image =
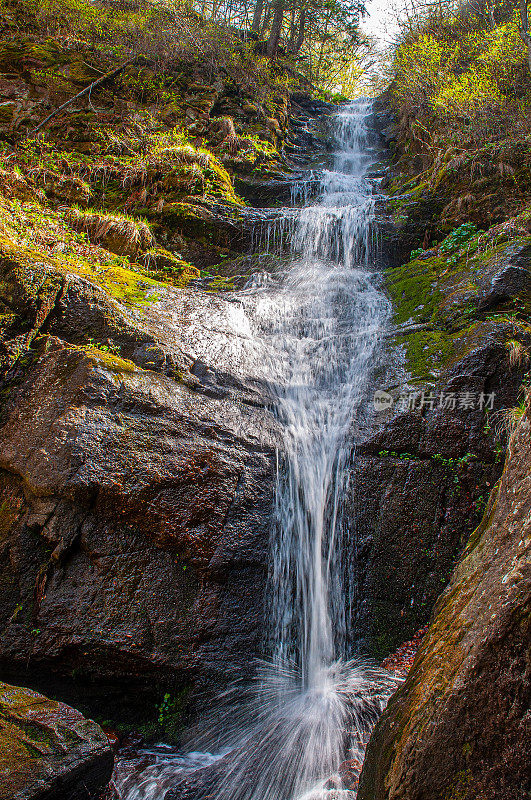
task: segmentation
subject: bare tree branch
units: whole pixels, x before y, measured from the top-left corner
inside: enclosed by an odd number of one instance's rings
[[[61,111],[70,105],[76,100],[86,94],[92,92],[92,90],[117,75],[128,66],[138,60],[140,56],[136,56],[123,63],[118,67],[102,76],[83,89],[83,90],[54,110],[35,128],[26,135],[23,139],[29,138],[39,131],[41,129],[54,117]]]

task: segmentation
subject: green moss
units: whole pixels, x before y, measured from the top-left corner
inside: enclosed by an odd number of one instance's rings
[[[145,269],[149,276],[157,280],[166,281],[177,287],[186,287],[191,280],[196,279],[200,277],[200,271],[195,267],[189,263],[171,253],[163,248],[160,247],[151,249],[144,254],[142,261]]]
[[[430,331],[417,331],[406,335],[394,337],[394,342],[399,345],[403,345],[406,356],[408,369],[413,379],[421,381],[431,376],[450,360],[453,353],[453,341],[451,335],[441,330],[432,330]]]
[[[208,290],[216,292],[229,291],[233,291],[235,287],[234,285],[234,281],[232,278],[219,275],[212,280],[208,284]]]
[[[243,205],[243,201],[235,195],[233,185],[229,174],[219,161],[210,158],[208,165],[204,170],[207,181],[206,188],[206,194],[221,198],[227,202],[239,205]]]
[[[426,329],[397,335],[394,343],[404,346],[408,368],[415,378],[422,379],[436,374],[452,360],[477,344],[478,329],[474,333],[474,327],[483,315],[478,310],[479,284],[489,278],[514,252],[531,244],[531,236],[518,236],[508,241],[507,233],[494,228],[486,233],[476,231],[474,225],[461,225],[453,231],[432,251],[415,250],[409,263],[388,270],[386,274],[388,290],[394,305],[394,321],[397,325],[424,324]],[[526,299],[516,297],[504,305],[504,319],[498,321],[512,324],[527,317]]]
[[[63,51],[58,42],[52,39],[48,39],[40,42],[32,40],[28,38],[21,38],[16,40],[3,42],[0,48],[0,68],[5,71],[9,71],[13,69],[21,69],[28,63],[39,62],[42,66],[59,65],[68,62],[68,55]]]
[[[89,277],[97,282],[110,295],[117,300],[129,305],[140,306],[156,301],[159,297],[159,293],[155,291],[158,287],[163,288],[161,283],[124,267],[111,266],[93,272]],[[80,270],[78,274],[84,274]]]
[[[387,271],[387,286],[394,303],[395,314],[394,319],[396,323],[400,324],[412,321],[419,322],[425,322],[433,320],[439,307],[442,297],[439,282],[440,277],[446,268],[446,263],[443,257],[436,256],[426,259],[415,259],[402,266],[393,268]]]
[[[456,773],[452,780],[451,786],[444,796],[444,800],[464,800],[470,796],[471,790],[472,775],[470,770],[466,769]]]
[[[110,352],[101,350],[94,346],[89,346],[81,348],[90,359],[98,365],[100,365],[109,370],[116,373],[131,373],[139,370],[134,363],[128,360],[122,358]]]

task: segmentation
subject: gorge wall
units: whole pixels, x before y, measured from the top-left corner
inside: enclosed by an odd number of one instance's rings
[[[460,506],[462,549],[450,582],[436,604],[419,651],[402,688],[395,694],[372,734],[357,793],[360,800],[440,798],[444,800],[478,797],[489,799],[529,797],[529,605],[530,601],[529,516],[529,319],[530,281],[529,161],[525,131],[514,112],[514,74],[495,72],[508,61],[488,49],[498,35],[511,36],[515,65],[524,56],[514,19],[495,19],[488,33],[480,20],[461,15],[443,15],[422,23],[403,40],[395,62],[395,79],[386,98],[395,115],[385,132],[394,150],[394,168],[388,177],[389,205],[396,227],[392,239],[400,254],[386,281],[395,304],[396,341],[403,350],[409,385],[425,391],[423,415],[408,413],[401,418],[415,423],[426,473],[443,465],[452,505]],[[474,111],[475,89],[443,109],[438,103],[440,91],[449,94],[473,75],[497,85],[505,112],[489,100]],[[408,452],[412,439],[406,434],[387,455],[403,471],[419,470],[419,456]],[[453,45],[454,59],[440,61],[436,83],[427,78],[431,55]],[[439,540],[429,555],[433,564],[447,533],[448,512],[438,522]],[[431,409],[430,396],[457,397],[456,409]],[[477,395],[493,393],[493,408],[477,409]],[[434,497],[433,488],[422,483],[417,502]],[[410,68],[424,47],[427,57],[418,71]],[[491,52],[492,79],[480,67]],[[431,437],[437,420],[441,422],[435,454]],[[384,429],[404,432],[398,416]],[[459,407],[458,396],[468,391],[469,408]],[[425,528],[412,527],[414,540],[425,535]],[[480,484],[485,481],[475,503],[467,504]],[[505,460],[504,447],[508,433],[512,432]],[[473,37],[480,48],[468,49]],[[529,88],[528,71],[521,84]],[[461,449],[452,448],[461,436]]]
[[[490,499],[483,522],[471,538],[450,583],[438,601],[426,636],[404,685],[393,698],[373,734],[366,756],[358,798],[364,800],[399,798],[414,800],[427,797],[524,799],[529,793],[530,606],[531,590],[530,545],[531,493],[529,484],[530,414],[528,407],[511,439],[505,471]]]
[[[259,651],[278,431],[264,389],[253,377],[253,355],[239,327],[237,290],[257,265],[248,248],[268,206],[287,202],[292,178],[311,153],[318,167],[327,145],[321,121],[331,108],[308,97],[306,86],[250,85],[223,69],[212,77],[210,64],[179,62],[168,73],[164,105],[153,92],[150,64],[127,67],[118,91],[100,89],[96,109],[84,101],[53,122],[38,146],[18,143],[51,109],[93,80],[93,53],[68,50],[35,34],[1,50],[4,155],[0,242],[0,289],[2,338],[0,618],[0,677],[46,692],[122,729],[177,740],[192,697],[210,694],[233,677],[249,675],[252,656]],[[521,545],[527,524],[528,411],[520,423],[495,503],[487,500],[503,469],[505,440],[495,413],[515,407],[527,363],[531,226],[525,213],[470,228],[459,218],[446,229],[438,223],[449,197],[398,172],[386,185],[392,197],[381,211],[382,271],[395,311],[378,386],[394,403],[380,413],[352,459],[348,511],[355,523],[351,559],[356,582],[354,635],[361,651],[381,659],[425,625],[442,590],[430,628],[409,679],[389,707],[370,745],[359,798],[473,797],[517,798],[523,771],[523,732],[527,587]],[[374,122],[387,142],[399,148],[399,134],[384,108]],[[173,709],[160,721],[159,708],[168,693]],[[480,708],[492,708],[492,724],[483,729]],[[262,264],[274,269],[270,254],[257,252]],[[440,397],[455,397],[455,406],[440,407]],[[512,773],[514,785],[495,776]],[[469,541],[487,508],[486,520]]]
[[[50,123],[43,141],[27,145],[19,139],[59,103],[94,78],[85,65],[97,57],[33,35],[0,51],[5,92],[24,99],[16,114],[3,122],[2,134],[9,157],[3,175],[1,250],[2,355],[1,468],[1,671],[6,680],[38,688],[124,730],[141,728],[143,735],[177,739],[191,695],[206,698],[236,676],[248,675],[261,643],[261,619],[278,437],[265,390],[256,380],[255,355],[245,333],[235,288],[255,269],[248,248],[262,217],[234,192],[234,186],[264,205],[285,200],[300,158],[325,152],[325,139],[315,118],[332,108],[267,76],[218,73],[213,81],[210,62],[181,59],[166,74],[166,89],[174,98],[170,114],[153,95],[152,73],[144,63],[123,74],[119,93],[108,87],[97,92],[97,110],[86,98]],[[168,693],[172,711],[159,723],[159,707]]]

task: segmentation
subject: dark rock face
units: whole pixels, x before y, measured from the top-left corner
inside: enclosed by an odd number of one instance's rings
[[[357,577],[354,631],[360,648],[381,659],[426,623],[436,600],[448,581],[460,552],[481,518],[490,489],[499,477],[503,466],[501,445],[494,446],[492,428],[484,411],[478,407],[478,398],[493,395],[495,411],[515,404],[522,375],[522,369],[511,369],[503,342],[503,331],[490,331],[491,337],[450,367],[435,387],[412,387],[410,397],[417,393],[415,410],[380,415],[385,421],[359,446],[353,463],[350,517],[356,520],[354,553],[351,571]],[[456,396],[456,408],[438,409],[440,396]],[[459,399],[468,393],[476,407],[459,409]],[[422,390],[425,398],[435,396],[432,409],[429,402],[422,407]]]
[[[531,612],[530,526],[531,512],[531,482],[528,469],[531,456],[531,414],[528,408],[509,444],[509,457],[501,481],[492,495],[482,523],[474,533],[447,589],[438,601],[434,615],[406,683],[392,699],[370,741],[358,795],[361,800],[423,800],[427,798],[448,798],[498,800],[522,800],[530,796],[529,765],[531,757],[529,729]]]
[[[479,310],[486,311],[495,308],[516,296],[530,297],[531,293],[531,245],[528,244],[510,249],[505,258],[482,276],[479,300]]]
[[[68,706],[51,700],[30,690],[1,683],[0,688],[0,797],[4,800],[89,800],[96,797],[110,779],[114,760],[108,740],[99,726]]]
[[[415,201],[393,197],[388,202],[396,207],[395,219],[383,231],[384,283],[392,299],[394,314],[387,347],[388,369],[381,369],[377,388],[386,390],[393,407],[376,415],[374,429],[358,446],[352,469],[349,516],[355,523],[351,572],[357,579],[353,630],[360,649],[382,658],[426,624],[437,598],[446,585],[468,539],[480,521],[489,492],[501,474],[506,439],[501,423],[504,409],[516,407],[523,378],[528,369],[529,330],[525,317],[530,295],[530,236],[522,225],[509,226],[496,249],[489,249],[492,236],[472,234],[463,246],[452,242],[452,237],[428,249],[404,254],[404,245],[414,243],[409,232],[417,228],[416,245],[423,242],[422,194]]]
[[[174,291],[139,312],[123,312],[94,287],[74,277],[67,281],[48,328],[53,334],[40,339],[31,364],[10,388],[1,431],[2,541],[0,574],[1,612],[0,662],[5,673],[39,686],[75,680],[98,685],[93,692],[111,696],[122,687],[132,703],[137,689],[160,698],[161,688],[199,685],[206,693],[249,671],[253,653],[258,652],[273,489],[275,428],[254,376],[252,352],[247,357],[245,337],[238,333],[239,305],[226,297]],[[122,354],[69,344],[90,335],[100,341],[105,335]]]

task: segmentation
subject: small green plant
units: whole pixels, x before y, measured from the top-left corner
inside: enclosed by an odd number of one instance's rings
[[[378,455],[382,457],[388,457],[397,458],[401,460],[415,460],[416,456],[410,453],[405,452],[403,453],[399,453],[395,451],[381,450]]]
[[[109,339],[107,343],[100,343],[95,341],[93,337],[88,337],[87,342],[87,347],[90,349],[96,349],[102,352],[109,353],[116,355],[120,355],[120,347]]]
[[[446,256],[447,266],[457,266],[460,255],[460,251],[465,244],[474,236],[478,233],[478,228],[472,223],[468,222],[462,224],[446,237],[439,247],[439,251],[441,255]]]
[[[164,725],[172,715],[175,711],[176,705],[176,699],[172,697],[169,693],[165,693],[161,702],[158,708],[158,721],[160,725]]]

